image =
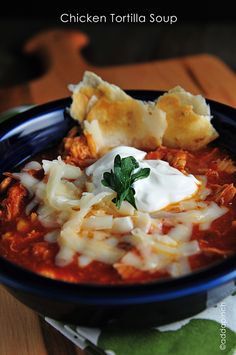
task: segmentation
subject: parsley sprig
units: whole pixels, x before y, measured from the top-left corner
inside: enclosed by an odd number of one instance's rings
[[[110,188],[117,193],[117,196],[112,200],[116,205],[120,209],[122,201],[126,200],[135,208],[137,209],[134,196],[135,195],[135,191],[133,187],[134,182],[138,180],[143,179],[148,177],[150,173],[150,168],[142,168],[134,173],[134,170],[138,169],[139,165],[135,158],[131,156],[121,159],[120,155],[116,155],[114,162],[114,171],[112,170],[109,172],[104,172],[103,176],[103,180],[101,182],[103,185]]]

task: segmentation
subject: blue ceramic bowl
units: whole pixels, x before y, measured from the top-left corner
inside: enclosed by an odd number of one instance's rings
[[[54,280],[38,275],[20,267],[0,257],[0,282],[18,299],[40,314],[64,321],[89,326],[98,326],[112,322],[124,326],[140,326],[164,324],[188,317],[199,312],[221,300],[235,290],[236,270],[236,255],[221,262],[183,277],[178,278],[140,284],[124,285],[75,284]],[[28,158],[56,144],[67,132],[73,126],[73,122],[65,110],[70,104],[70,99],[64,99],[34,108],[7,120],[0,124],[0,151],[1,155],[0,168],[0,173],[13,170]],[[236,109],[215,102],[209,101],[214,118],[213,123],[220,134],[217,144],[227,150],[232,155],[236,158]],[[144,91],[132,91],[128,93],[136,98],[144,100],[152,100],[159,96],[162,92]]]

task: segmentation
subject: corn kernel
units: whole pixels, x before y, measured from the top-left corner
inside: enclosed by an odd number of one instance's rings
[[[32,211],[30,218],[31,216],[31,222],[35,222],[37,219],[37,213],[33,212]]]
[[[12,237],[12,233],[11,232],[7,232],[2,235],[2,240],[8,239]]]
[[[22,219],[20,219],[17,224],[17,231],[20,232],[24,233],[29,231],[29,226],[30,228],[29,224],[26,220]]]

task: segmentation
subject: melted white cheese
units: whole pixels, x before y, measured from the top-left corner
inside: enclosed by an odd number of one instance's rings
[[[206,178],[199,176],[200,183],[193,175],[185,175],[165,162],[158,160],[145,160],[145,152],[129,147],[119,147],[111,151],[83,172],[78,168],[65,163],[60,158],[52,161],[43,161],[43,168],[48,179],[40,181],[32,177],[26,170],[14,175],[27,189],[33,198],[31,202],[26,209],[27,213],[38,204],[38,217],[43,225],[55,229],[45,235],[45,240],[49,242],[58,242],[60,249],[55,260],[56,265],[63,267],[71,262],[78,252],[78,263],[81,267],[85,267],[94,260],[100,261],[113,265],[124,278],[128,277],[130,266],[143,270],[151,272],[159,270],[166,270],[174,277],[186,274],[191,270],[188,260],[189,256],[199,253],[200,248],[197,240],[191,240],[193,226],[197,224],[200,230],[207,230],[213,221],[227,213],[228,209],[224,206],[220,207],[214,202],[205,200],[210,191],[206,186],[207,182]],[[135,183],[137,211],[127,201],[123,201],[120,210],[112,203],[115,193],[101,184],[102,177],[104,172],[113,169],[114,159],[118,153],[122,157],[133,156],[138,161],[140,168],[149,167],[151,172],[149,177]],[[129,243],[132,250],[125,250],[119,243]],[[169,226],[170,230],[166,234],[162,226]],[[83,192],[89,183],[92,191]],[[169,205],[176,202],[174,209]],[[193,194],[192,198],[185,200]]]
[[[113,149],[85,170],[88,176],[92,176],[92,180],[95,187],[94,193],[96,194],[100,192],[110,190],[110,189],[102,185],[101,181],[103,177],[103,173],[111,170],[114,166],[114,158],[118,153],[122,158],[132,156],[139,162],[139,168],[150,168],[150,174],[147,178],[136,181],[133,185],[136,192],[135,199],[138,211],[149,212],[153,212],[164,208],[170,204],[178,202],[191,197],[198,189],[200,182],[192,175],[185,175],[178,170],[170,166],[169,163],[161,160],[144,160],[146,152],[130,147],[123,146]]]

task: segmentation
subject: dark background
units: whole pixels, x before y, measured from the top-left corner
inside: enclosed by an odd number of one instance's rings
[[[88,34],[91,43],[84,49],[83,54],[87,61],[95,65],[103,66],[155,60],[200,53],[209,53],[219,57],[236,72],[236,19],[234,9],[226,2],[213,6],[206,3],[202,5],[198,2],[188,2],[185,12],[178,7],[174,9],[171,5],[161,9],[157,5],[158,9],[140,10],[125,10],[111,9],[118,14],[137,13],[141,14],[155,12],[159,14],[177,14],[179,23],[171,25],[167,24],[162,25],[158,24],[87,24],[83,25],[79,24],[62,24],[59,19],[62,12],[104,14],[105,10],[82,9],[77,6],[49,9],[45,7],[37,8],[37,4],[32,3],[25,6],[21,3],[21,7],[6,10],[0,14],[0,88],[18,84],[38,76],[45,70],[40,58],[35,55],[29,57],[24,54],[23,47],[26,40],[38,32],[53,28],[62,28],[67,29],[76,28]]]

